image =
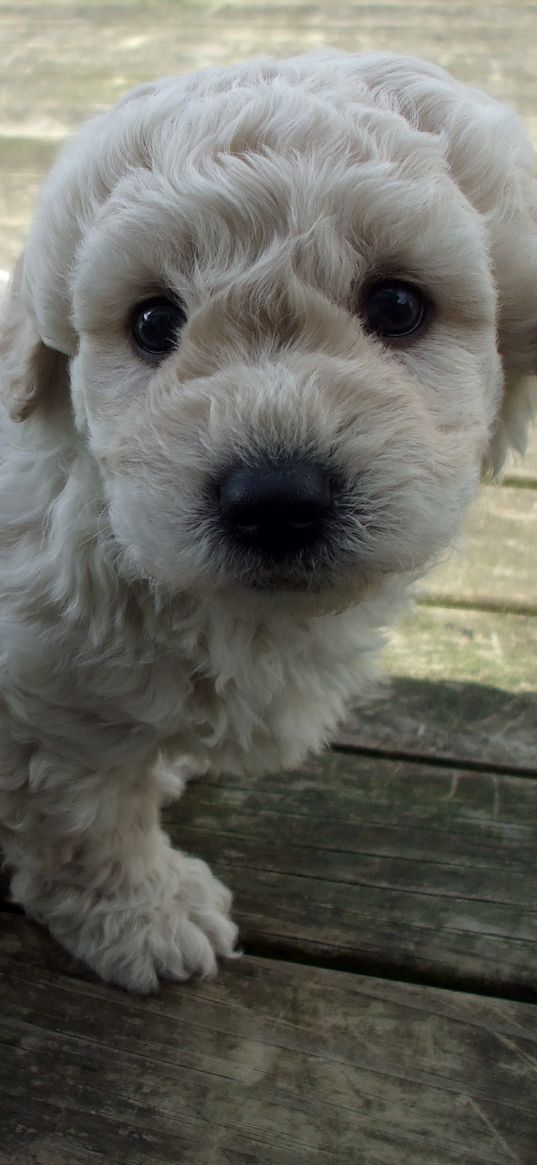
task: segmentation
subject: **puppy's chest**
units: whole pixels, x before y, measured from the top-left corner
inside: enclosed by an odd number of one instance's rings
[[[153,653],[122,667],[122,675],[106,682],[108,690],[116,686],[116,701],[128,721],[146,725],[159,742],[175,742],[177,749],[197,750],[200,745],[214,755],[236,742],[241,750],[251,747],[254,741],[271,734],[276,744],[282,720],[288,721],[289,708],[297,699],[314,701],[322,673],[327,681],[331,670],[327,650],[320,650],[319,638],[303,629],[290,627],[267,631],[236,622],[227,624],[223,621],[204,626],[194,638],[188,636],[154,645]]]
[[[273,768],[293,761],[322,737],[324,726],[338,714],[349,692],[356,690],[363,644],[352,613],[299,623],[286,616],[261,627],[211,608],[210,615],[197,612],[181,625],[162,628],[121,627],[92,647],[77,636],[50,637],[40,653],[34,636],[32,652],[11,661],[22,702],[17,705],[16,714],[47,740],[53,731],[53,743],[67,742],[71,756],[80,748],[81,758],[86,758],[89,744],[98,765],[132,763],[156,747],[207,758],[214,769],[243,769],[255,762]]]
[[[292,683],[286,652],[273,645],[261,651],[252,641],[239,643],[231,636],[213,652],[202,636],[193,651],[156,654],[153,662],[129,669],[130,682],[121,702],[128,708],[130,717],[152,725],[161,737],[174,735],[190,727],[211,736],[234,725],[259,722],[266,714],[273,700]]]

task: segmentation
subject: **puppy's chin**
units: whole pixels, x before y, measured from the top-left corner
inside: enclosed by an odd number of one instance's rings
[[[291,582],[283,577],[274,576],[248,582],[244,581],[224,588],[220,593],[230,611],[250,617],[269,617],[273,615],[288,615],[298,618],[309,618],[338,613],[359,604],[375,593],[376,585],[373,579],[365,577],[341,580],[329,583],[321,580],[304,580],[301,584],[297,578]]]

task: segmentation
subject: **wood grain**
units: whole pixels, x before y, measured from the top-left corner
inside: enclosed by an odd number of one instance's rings
[[[420,607],[395,630],[383,661],[383,680],[369,692],[336,737],[337,742],[387,754],[400,755],[537,774],[537,618],[472,610]]]
[[[235,892],[235,912],[241,928],[241,941],[249,951],[356,971],[537,1000],[537,780],[356,754],[333,752],[297,772],[241,780],[204,778],[191,784],[182,800],[165,813],[165,823],[177,845],[206,859]]]
[[[192,784],[181,802],[168,811],[165,819],[176,844],[207,859],[234,891],[242,942],[249,951],[412,980],[537,999],[537,781],[343,753],[332,753],[296,772],[241,781],[205,778]]]
[[[418,588],[421,596],[437,604],[459,605],[511,612],[516,611],[537,614],[537,490],[512,487],[489,486],[482,490],[466,524],[460,549],[450,549],[443,564],[434,570]]]
[[[536,1136],[537,1009],[526,1005],[404,985],[311,968],[245,957],[220,973],[219,979],[187,987],[166,987],[158,997],[135,998],[82,977],[46,935],[17,916],[8,917],[0,933],[0,971],[4,1006],[0,1018],[0,1162],[4,1165],[159,1165],[176,1161],[184,1165],[296,1165],[300,1162],[382,1165],[533,1165]]]

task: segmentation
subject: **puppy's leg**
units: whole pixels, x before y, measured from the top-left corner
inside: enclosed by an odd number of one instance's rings
[[[13,823],[4,839],[8,862],[15,867],[11,894],[32,917],[45,924],[66,949],[92,967],[104,979],[132,990],[147,992],[156,989],[159,977],[181,980],[195,974],[206,975],[216,971],[216,956],[233,956],[237,930],[229,917],[231,894],[202,861],[174,850],[159,823],[159,808],[162,792],[159,782],[147,773],[73,771],[62,761],[40,754],[11,786],[9,813]]]

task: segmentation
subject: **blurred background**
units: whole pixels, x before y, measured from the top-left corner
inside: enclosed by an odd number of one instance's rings
[[[428,57],[465,79],[514,104],[524,115],[537,139],[537,5],[529,0],[462,0],[384,0],[379,3],[297,0],[287,3],[271,0],[90,0],[73,4],[64,0],[4,0],[0,4],[0,38],[2,69],[0,85],[0,270],[9,270],[23,240],[37,189],[59,143],[87,116],[104,109],[135,83],[167,74],[185,72],[212,64],[225,64],[257,54],[287,55],[326,45],[354,51],[385,49]]]

